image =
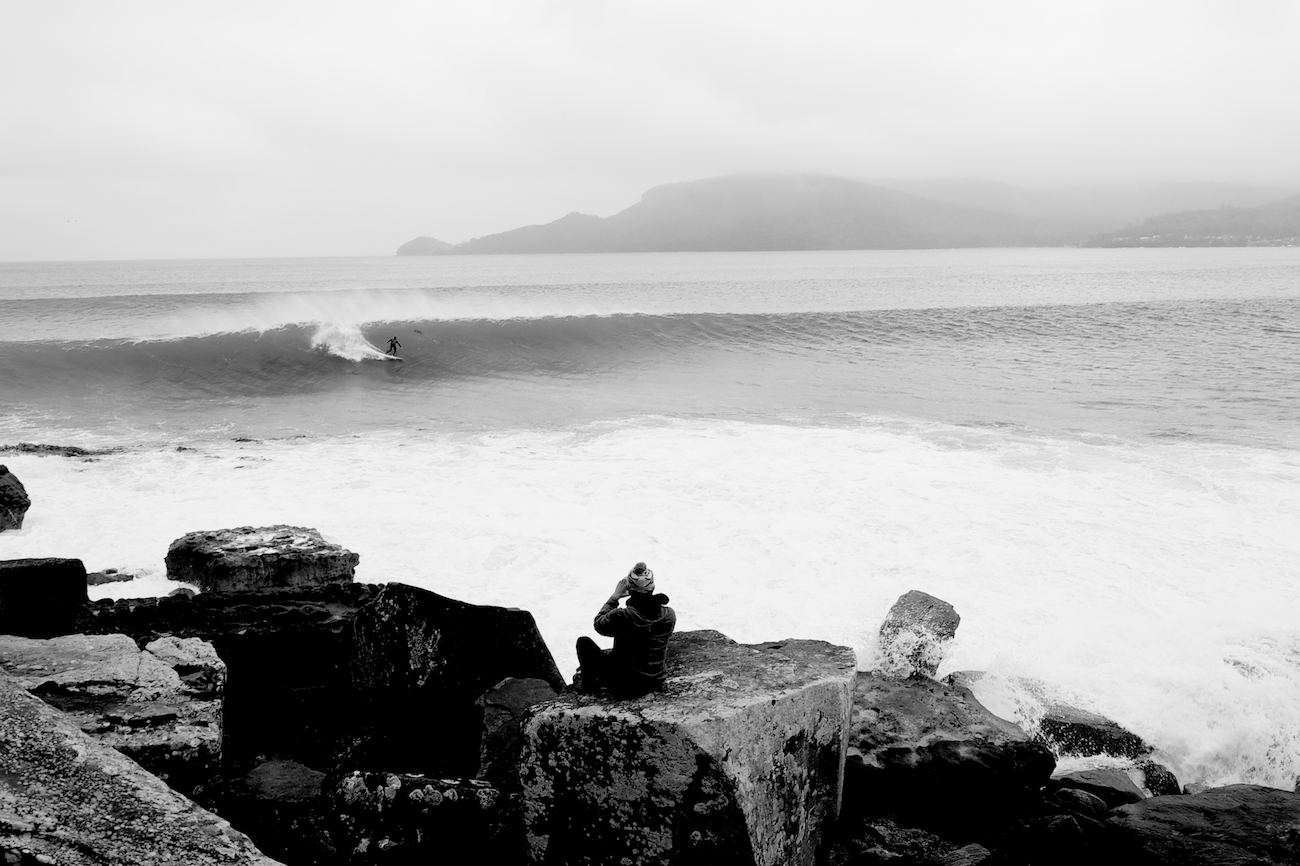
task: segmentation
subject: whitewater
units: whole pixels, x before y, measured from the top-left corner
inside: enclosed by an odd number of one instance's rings
[[[976,693],[996,711],[1032,726],[1046,696],[1106,714],[1146,738],[1184,782],[1252,782],[1290,788],[1300,769],[1300,351],[1300,250],[1038,250],[536,257],[0,265],[0,443],[43,442],[110,450],[86,460],[0,453],[35,501],[22,532],[0,534],[0,557],[79,556],[90,567],[136,571],[135,581],[91,588],[95,597],[166,593],[162,557],[171,540],[194,529],[284,523],[312,526],[361,555],[358,580],[407,582],[467,601],[530,609],[563,671],[573,672],[573,646],[618,577],[637,559],[650,562],[684,629],[715,628],[742,642],[809,636],[852,646],[869,665],[879,622],[897,595],[915,587],[953,602],[963,620],[942,670],[988,670]],[[402,365],[372,355],[393,334],[404,344]]]

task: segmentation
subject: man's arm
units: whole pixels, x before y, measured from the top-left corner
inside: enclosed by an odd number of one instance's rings
[[[621,617],[616,615],[620,611],[619,600],[630,594],[627,585],[627,578],[622,578],[617,584],[614,591],[601,608],[594,619],[593,626],[597,633],[607,636],[615,636],[617,629],[616,623]]]

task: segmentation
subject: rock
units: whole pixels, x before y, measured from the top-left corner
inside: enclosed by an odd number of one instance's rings
[[[0,673],[0,784],[0,852],[31,857],[27,860],[7,858],[5,862],[41,862],[72,866],[97,866],[173,862],[195,866],[252,864],[274,866],[275,862],[258,851],[247,837],[232,828],[228,822],[197,806],[123,755],[81,732],[69,718],[27,692],[5,674]]]
[[[221,686],[225,670],[210,646],[182,645],[190,657],[207,657],[206,690],[196,690],[184,681],[175,664],[138,649],[134,641],[124,635],[70,635],[46,640],[0,636],[0,667],[20,685],[64,712],[83,731],[124,754],[187,795],[208,782],[219,770],[221,754]],[[181,670],[192,672],[195,667],[180,662]]]
[[[961,620],[952,605],[942,600],[915,589],[899,597],[887,614],[879,632],[879,669],[892,676],[904,677],[919,673],[933,677]]]
[[[542,679],[559,692],[564,683],[530,612],[517,609],[472,605],[414,587],[396,583],[385,585],[371,602],[358,611],[353,624],[350,672],[365,717],[372,722],[365,745],[353,755],[359,765],[448,777],[472,777],[478,770],[483,728],[483,708],[476,702],[482,694],[507,677]]]
[[[1116,831],[1132,853],[1128,862],[1175,866],[1204,866],[1224,864],[1300,864],[1300,797],[1291,792],[1251,785],[1233,785],[1190,795],[1155,797],[1116,809],[1106,823]]]
[[[335,849],[353,854],[348,863],[390,862],[419,863],[459,862],[447,852],[473,852],[461,858],[466,862],[505,864],[524,862],[521,838],[515,825],[509,798],[481,780],[445,779],[409,774],[351,772],[328,784],[326,794],[330,814],[337,819],[330,825]]]
[[[277,525],[259,528],[249,527],[189,533],[171,544],[165,559],[168,578],[198,585],[204,591],[230,591],[278,587],[311,586],[352,581],[360,556],[323,539],[316,529]]]
[[[828,859],[830,866],[860,866],[864,864],[896,862],[902,864],[944,864],[961,849],[953,843],[922,829],[902,826],[888,818],[859,818],[841,822],[836,840],[830,847]]]
[[[1163,765],[1152,760],[1148,759],[1136,762],[1135,767],[1142,775],[1142,785],[1151,796],[1177,795],[1182,793],[1182,789],[1174,773]]]
[[[1104,820],[1109,809],[1106,803],[1101,797],[1080,788],[1062,787],[1055,791],[1050,798],[1051,802],[1068,812],[1097,820]]]
[[[1060,703],[1048,705],[1046,714],[1040,724],[1039,735],[1058,756],[1083,756],[1106,755],[1123,758],[1136,759],[1146,757],[1152,750],[1141,738],[1106,717]]]
[[[1095,795],[1104,801],[1109,810],[1122,805],[1137,803],[1145,798],[1143,793],[1124,770],[1116,768],[1100,768],[1073,772],[1055,778],[1062,787],[1076,788]]]
[[[277,759],[263,762],[246,774],[230,783],[217,798],[217,810],[247,834],[261,850],[288,863],[310,863],[333,862],[337,854],[328,826],[328,811],[322,790],[325,774],[294,761]]]
[[[87,584],[92,586],[118,582],[126,582],[134,579],[140,575],[131,571],[123,571],[113,568],[109,568],[102,571],[87,574]]]
[[[72,457],[85,459],[97,456],[120,453],[123,448],[89,449],[73,446],[52,445],[21,442],[13,446],[0,446],[0,453],[8,452],[28,454],[40,456],[55,456]]]
[[[714,631],[676,633],[670,641],[668,678],[663,689],[634,700],[602,702],[597,696],[570,692],[534,711],[525,725],[521,801],[529,855],[534,863],[739,864],[811,864],[823,835],[837,811],[855,660],[852,650],[818,641],[796,640],[741,646]]]
[[[1056,764],[1049,750],[1012,723],[992,715],[966,688],[923,678],[896,679],[877,673],[858,673],[845,771],[845,809],[871,815],[892,814],[918,826],[958,838],[981,839],[1010,823],[1033,804]]]
[[[46,638],[74,632],[83,606],[87,600],[85,568],[79,559],[46,559],[0,560],[0,634],[11,634],[34,638]]]
[[[21,529],[25,515],[31,503],[24,486],[18,478],[10,472],[6,466],[0,464],[0,531],[12,529]]]
[[[88,633],[123,632],[144,645],[163,637],[196,638],[210,643],[228,671],[223,709],[223,759],[242,771],[253,767],[258,756],[278,755],[312,766],[328,767],[356,741],[371,722],[353,687],[349,668],[353,646],[352,627],[357,613],[382,587],[348,582],[324,586],[223,593],[205,593],[189,598],[103,600],[87,603],[77,625]]]
[[[978,866],[991,860],[993,856],[989,850],[978,844],[970,844],[961,847],[949,854],[940,861],[941,866]]]
[[[174,670],[179,677],[186,692],[196,696],[215,696],[224,693],[227,670],[225,663],[220,659],[212,643],[196,638],[179,638],[172,636],[164,636],[146,644],[145,650]]]
[[[476,703],[483,708],[483,730],[478,777],[501,789],[513,791],[518,789],[519,759],[523,744],[522,721],[526,711],[532,707],[555,698],[558,693],[547,681],[540,679],[507,677],[483,694]]]

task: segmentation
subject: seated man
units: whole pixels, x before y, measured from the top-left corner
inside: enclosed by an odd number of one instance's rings
[[[580,637],[577,642],[577,651],[584,690],[606,687],[618,697],[637,697],[658,688],[666,677],[667,644],[676,624],[675,611],[665,606],[669,599],[665,594],[655,594],[654,573],[639,561],[625,578],[620,579],[613,593],[595,617],[594,628],[600,634],[614,638],[613,650],[604,651],[589,637]],[[619,608],[619,599],[628,598],[626,607]]]

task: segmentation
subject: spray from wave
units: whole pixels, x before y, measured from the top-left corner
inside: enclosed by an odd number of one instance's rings
[[[311,347],[320,352],[352,361],[375,360],[392,360],[392,356],[386,354],[371,344],[366,338],[358,325],[320,324],[311,338]]]

